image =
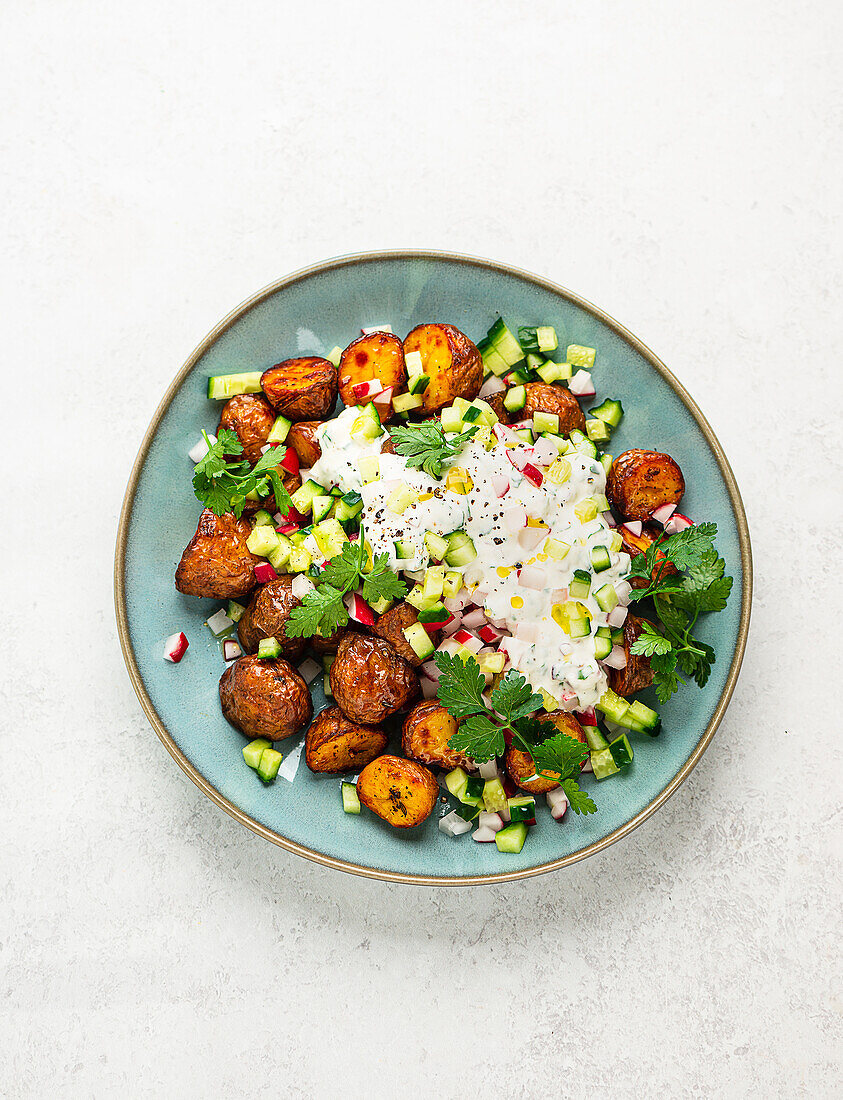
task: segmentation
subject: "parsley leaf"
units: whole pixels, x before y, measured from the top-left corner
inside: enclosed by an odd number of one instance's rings
[[[435,653],[434,659],[441,674],[438,686],[438,695],[440,703],[456,718],[461,719],[473,714],[483,714],[488,710],[482,698],[482,694],[485,688],[485,680],[480,670],[478,662],[472,658],[464,662],[450,653],[440,651]]]
[[[586,745],[565,733],[560,731],[531,750],[532,755],[537,771],[562,779],[570,776],[572,772],[579,773],[580,766],[588,755],[588,749]]]
[[[395,452],[405,458],[409,467],[422,469],[431,476],[437,478],[441,476],[443,462],[461,451],[463,446],[478,430],[476,425],[448,440],[438,420],[430,420],[411,427],[398,426],[391,429],[390,434]]]
[[[510,669],[499,682],[491,694],[491,701],[493,709],[502,715],[507,725],[543,707],[542,695],[534,694],[531,687],[521,673],[514,669]]]
[[[449,742],[450,747],[465,752],[476,762],[483,762],[504,754],[506,747],[503,729],[495,724],[484,714],[470,714],[461,724],[457,733],[452,736]]]
[[[642,634],[632,643],[629,651],[633,654],[638,654],[650,657],[656,654],[665,654],[671,651],[672,647],[670,640],[655,630],[649,622],[644,621]]]
[[[319,633],[326,637],[339,627],[348,623],[348,615],[343,602],[343,593],[330,585],[322,585],[307,594],[300,605],[292,608],[284,630],[288,637],[309,637]]]
[[[563,781],[561,785],[565,793],[571,808],[576,814],[591,814],[597,812],[597,807],[589,795],[581,789],[575,779],[570,778]]]
[[[677,650],[670,648],[667,652],[654,654],[651,658],[651,667],[655,675],[655,689],[660,702],[665,703],[677,689],[680,681],[675,671],[678,658]]]
[[[278,470],[278,456],[273,447],[263,454],[253,468],[245,460],[235,457],[242,454],[243,448],[235,432],[222,428],[216,441],[211,445],[206,433],[202,433],[209,446],[208,452],[195,464],[193,480],[194,493],[203,505],[219,516],[232,512],[239,518],[242,514],[247,495],[255,491],[264,496],[268,495],[271,484],[278,509],[285,513],[293,507]]]
[[[374,559],[372,569],[363,576],[362,591],[363,598],[368,602],[375,602],[381,599],[393,600],[403,597],[407,591],[407,587],[404,581],[389,568],[389,559],[386,553],[377,555]]]
[[[320,582],[331,586],[344,592],[357,587],[365,558],[365,549],[363,540],[359,538],[356,542],[348,541],[344,543],[341,552],[327,562],[320,577]]]

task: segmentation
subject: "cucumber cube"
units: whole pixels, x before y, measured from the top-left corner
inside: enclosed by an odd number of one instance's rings
[[[567,362],[575,366],[589,370],[593,367],[596,355],[596,349],[584,346],[572,344],[568,346],[566,356]]]
[[[359,815],[361,812],[361,804],[357,793],[355,784],[348,782],[343,782],[341,786],[343,809],[345,813]]]
[[[244,759],[247,765],[257,770],[263,751],[271,747],[271,741],[260,739],[252,741],[242,749]]]
[[[246,394],[259,393],[261,389],[261,381],[262,371],[231,374],[208,378],[208,398],[214,400],[227,400],[231,397]]]
[[[271,748],[265,748],[262,754],[257,769],[258,774],[263,781],[267,783],[275,779],[282,761],[283,757],[281,753]]]
[[[522,850],[527,834],[527,827],[522,821],[506,826],[495,834],[495,842],[499,851],[517,854]]]

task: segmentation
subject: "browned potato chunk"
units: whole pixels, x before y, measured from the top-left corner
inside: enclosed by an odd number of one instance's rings
[[[319,357],[305,357],[285,360],[265,371],[261,377],[261,386],[269,401],[278,413],[294,421],[305,421],[324,418],[331,412],[337,395],[337,370],[331,362]]]
[[[647,551],[658,535],[658,531],[652,524],[643,528],[641,536],[636,536],[624,525],[620,525],[617,529],[622,539],[622,549],[632,558]],[[668,562],[661,571],[658,563],[664,559],[664,554],[658,549],[656,555],[657,564],[655,565],[651,575],[651,581],[660,572],[661,577],[675,575],[679,572],[672,563]],[[643,588],[648,586],[648,580],[642,577],[629,578],[630,585],[634,588]]]
[[[460,330],[449,324],[422,324],[413,329],[404,340],[404,354],[415,350],[420,353],[424,371],[431,380],[422,395],[424,400],[423,410],[430,414],[451,403],[458,396],[471,400],[477,396],[483,381],[482,359],[477,348]]]
[[[361,803],[395,828],[410,828],[421,824],[432,812],[439,794],[439,786],[433,774],[416,762],[389,755],[384,755],[374,760],[363,769],[357,781],[357,792]]]
[[[511,746],[505,755],[504,764],[509,775],[518,787],[533,794],[545,793],[558,787],[559,783],[544,775],[538,776],[532,756],[526,752]],[[580,724],[572,714],[562,711],[557,711],[541,716],[539,720],[553,725],[556,729],[585,744],[585,735]]]
[[[419,693],[419,682],[416,673],[397,653],[392,645],[380,638],[350,632],[342,640],[330,672],[330,686],[336,702],[348,718],[361,724],[377,724],[414,698]]]
[[[301,466],[306,469],[311,468],[321,456],[321,448],[316,435],[316,430],[322,425],[322,421],[301,421],[292,425],[287,436],[286,443],[296,452]]]
[[[633,449],[625,452],[614,460],[607,481],[606,494],[611,504],[628,520],[647,520],[654,510],[665,504],[678,504],[682,497],[685,487],[683,475],[678,465],[670,456],[657,452]]]
[[[326,637],[323,637],[317,634],[312,636],[308,639],[308,643],[315,654],[320,655],[336,654],[340,644],[347,632],[344,628],[339,628],[332,634]]]
[[[458,722],[436,699],[417,703],[405,720],[402,731],[402,749],[408,757],[427,765],[436,765],[449,769],[468,766],[472,763],[467,755],[448,746],[448,741],[458,730]]]
[[[407,377],[402,340],[392,333],[377,332],[366,335],[362,335],[350,343],[342,355],[339,368],[339,396],[347,407],[362,403],[355,397],[353,390],[355,385],[375,379],[381,382],[384,389],[394,387],[398,390],[403,389]]]
[[[238,635],[245,653],[256,653],[261,639],[275,637],[281,646],[281,656],[294,660],[301,655],[305,647],[305,639],[286,636],[286,625],[292,609],[302,602],[292,594],[293,577],[284,574],[259,588],[253,595],[238,625]]]
[[[276,418],[273,409],[261,394],[244,394],[230,398],[223,407],[217,431],[224,428],[234,431],[243,447],[242,457],[254,467],[261,455],[261,448],[266,444],[267,438]]]
[[[392,644],[398,655],[415,668],[419,667],[422,663],[404,635],[403,630],[418,622],[416,610],[409,604],[401,602],[380,616],[373,629],[376,634]]]
[[[175,574],[175,588],[184,594],[216,599],[242,598],[255,586],[254,569],[263,559],[251,554],[246,545],[251,529],[249,522],[230,513],[219,517],[206,508],[201,514],[196,532],[183,553]]]
[[[627,663],[625,669],[610,669],[608,673],[609,687],[617,694],[623,696],[632,695],[652,684],[654,677],[649,658],[643,655],[632,654],[630,650],[634,642],[643,632],[646,620],[628,613],[623,628],[623,645],[627,658]]]
[[[507,424],[510,420],[510,415],[504,404],[505,391],[500,391],[496,393],[488,396],[484,399],[492,409],[500,422]]]
[[[249,737],[278,741],[293,735],[310,721],[313,711],[311,695],[304,680],[292,666],[282,659],[262,659],[255,656],[242,656],[226,669],[220,680],[219,690],[222,709],[226,719]]]
[[[557,415],[559,419],[559,434],[568,435],[575,429],[585,432],[585,416],[577,398],[565,387],[537,382],[525,384],[526,402],[523,412],[518,415],[522,419],[529,419],[538,411]]]
[[[321,711],[307,732],[305,742],[305,757],[307,765],[312,771],[335,774],[358,770],[379,756],[387,747],[388,737],[381,727],[356,724],[347,719],[337,706]]]

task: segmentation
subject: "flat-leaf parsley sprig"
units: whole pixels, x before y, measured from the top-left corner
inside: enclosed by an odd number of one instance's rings
[[[438,420],[431,420],[412,427],[395,427],[390,430],[391,440],[396,453],[405,458],[409,467],[422,469],[432,477],[441,477],[443,461],[458,454],[478,429],[477,425],[449,438],[445,434]]]
[[[642,634],[631,645],[631,653],[648,657],[654,673],[654,683],[659,700],[663,703],[677,690],[680,680],[677,668],[692,677],[701,688],[707,682],[716,656],[712,647],[694,637],[691,632],[700,613],[720,611],[725,607],[732,588],[733,578],[725,575],[725,562],[717,553],[713,541],[717,531],[716,523],[708,522],[686,528],[669,537],[659,536],[646,552],[632,558],[629,577],[642,577],[648,581],[647,586],[630,592],[631,601],[653,597],[658,616],[664,628],[664,634],[645,621]],[[675,567],[677,573],[667,572],[668,563]]]
[[[572,809],[579,814],[594,813],[598,809],[588,794],[580,789],[576,779],[589,750],[585,745],[561,731],[548,735],[550,726],[532,716],[543,704],[542,696],[534,692],[522,674],[511,668],[491,691],[489,707],[484,699],[485,681],[475,657],[464,659],[440,650],[434,658],[441,675],[438,684],[438,699],[452,716],[461,720],[458,732],[447,742],[454,750],[464,752],[479,764],[506,752],[505,730],[510,730],[514,742],[532,757],[537,772],[558,781],[564,790]]]
[[[389,559],[386,553],[375,556],[370,567],[366,568],[368,554],[362,526],[358,539],[344,543],[341,553],[328,561],[315,579],[315,588],[305,596],[301,604],[292,609],[285,628],[288,637],[310,637],[318,634],[325,638],[347,623],[349,618],[343,599],[348,592],[360,588],[364,599],[369,603],[384,599],[392,600],[405,596],[407,589],[406,584],[389,567]]]
[[[246,460],[227,457],[241,455],[243,447],[236,433],[229,429],[221,428],[215,443],[211,443],[206,433],[202,433],[208,448],[207,453],[195,464],[193,480],[194,492],[202,504],[219,517],[231,511],[239,518],[242,514],[248,494],[256,490],[263,496],[268,495],[271,487],[279,511],[286,514],[293,506],[277,468],[281,457],[273,446],[266,451],[252,468]]]

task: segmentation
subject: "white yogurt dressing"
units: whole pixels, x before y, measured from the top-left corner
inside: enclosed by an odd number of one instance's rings
[[[409,467],[400,455],[380,455],[378,480],[363,484],[359,459],[379,453],[385,435],[371,442],[351,438],[350,428],[359,410],[347,409],[317,430],[322,455],[310,473],[317,482],[360,492],[364,505],[361,521],[374,553],[387,553],[391,567],[396,568],[395,541],[411,542],[416,556],[400,565],[414,571],[429,563],[423,536],[428,530],[443,535],[462,528],[471,538],[478,556],[462,571],[473,602],[484,607],[489,619],[504,620],[513,637],[502,641],[512,665],[521,671],[536,690],[542,689],[557,699],[560,709],[579,710],[594,706],[607,687],[607,676],[595,658],[594,633],[608,621],[594,598],[594,589],[624,580],[631,564],[627,553],[609,551],[610,567],[597,574],[589,595],[580,599],[591,615],[591,635],[572,639],[552,618],[552,607],[569,599],[567,590],[576,569],[591,570],[590,549],[609,546],[611,529],[601,514],[583,523],[574,508],[587,498],[605,493],[605,471],[597,460],[573,451],[563,455],[571,469],[570,479],[557,486],[546,477],[538,488],[513,466],[503,442],[488,450],[480,442],[472,442],[449,463],[466,471],[473,485],[465,496],[450,491],[442,481]],[[398,516],[386,506],[390,495],[401,485],[409,485],[424,496]],[[546,552],[548,538],[571,546],[563,560],[556,560]],[[528,566],[525,578],[538,583],[536,588],[522,584],[516,567]],[[545,522],[546,529],[523,525],[528,520]],[[497,492],[508,482],[510,487],[501,498]]]

